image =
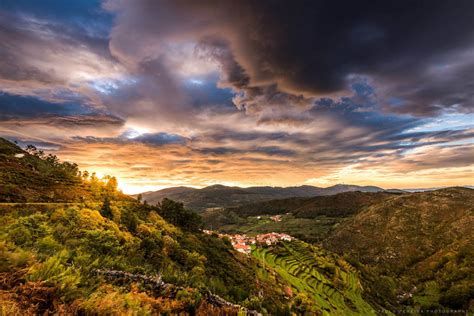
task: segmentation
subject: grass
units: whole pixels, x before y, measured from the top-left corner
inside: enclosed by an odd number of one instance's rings
[[[361,297],[363,291],[356,270],[345,261],[317,247],[312,246],[301,241],[291,241],[268,247],[254,247],[251,254],[261,263],[262,268],[276,272],[297,293],[302,293],[309,297],[323,314],[334,315],[363,315],[375,314],[374,308]]]

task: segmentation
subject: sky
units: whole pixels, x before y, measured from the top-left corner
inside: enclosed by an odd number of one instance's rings
[[[135,193],[175,186],[201,187],[214,184],[245,186],[265,185],[278,186],[311,185],[323,187],[341,183],[398,188],[474,185],[474,2],[470,0],[447,1],[429,0],[403,1],[273,1],[95,0],[0,0],[0,135],[21,145],[32,144],[64,160],[77,162],[81,169],[101,175],[115,175],[124,193]]]

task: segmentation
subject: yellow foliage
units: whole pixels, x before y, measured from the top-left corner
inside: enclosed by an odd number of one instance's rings
[[[80,210],[81,218],[81,220],[84,224],[83,228],[96,228],[103,224],[104,224],[105,220],[102,216],[98,211],[85,208]]]
[[[150,212],[147,219],[158,227],[163,229],[167,232],[171,234],[175,234],[180,232],[180,230],[176,227],[172,225],[167,222],[159,215],[155,212],[153,211],[151,212]]]
[[[116,206],[114,205],[110,206],[113,217],[113,221],[118,223],[119,222],[121,221],[121,212],[119,208]]]
[[[139,226],[137,228],[137,232],[138,232],[145,235],[151,235],[154,229],[154,228],[148,225],[144,224],[139,224]]]
[[[151,315],[181,311],[184,307],[182,302],[161,297],[157,298],[151,297],[147,293],[139,291],[136,285],[132,285],[132,289],[127,293],[123,293],[111,285],[103,285],[90,296],[88,300],[82,303],[82,307],[88,312],[101,315],[101,314],[114,315]]]
[[[52,213],[51,218],[52,221],[56,221],[61,219],[65,217],[65,212],[63,208],[58,208]]]
[[[122,231],[120,237],[128,243],[135,239],[136,239],[130,232],[126,231]]]

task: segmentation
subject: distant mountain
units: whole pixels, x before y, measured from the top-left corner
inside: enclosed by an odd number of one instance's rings
[[[367,186],[349,185],[340,184],[332,186],[325,188],[321,188],[320,194],[316,194],[319,195],[332,195],[345,192],[352,192],[356,191],[365,192],[380,192],[385,190],[381,188],[374,186]]]
[[[331,195],[344,192],[360,191],[363,192],[380,192],[384,189],[373,186],[341,185],[324,188],[304,185],[293,187],[272,187],[268,186],[243,188],[237,187],[231,187],[220,185],[215,185],[199,189],[184,187],[169,188],[153,192],[146,192],[142,193],[142,199],[152,204],[160,202],[165,197],[171,199],[185,203],[185,206],[196,211],[202,211],[208,208],[223,207],[223,208],[242,205],[256,202],[295,197],[307,197]]]
[[[181,186],[177,187],[173,187],[164,189],[157,191],[149,191],[141,193],[142,197],[148,201],[151,202],[155,200],[160,200],[166,197],[177,195],[184,194],[192,192],[197,189],[195,189],[190,187]],[[136,197],[139,195],[137,194],[133,195],[132,196]]]
[[[273,215],[285,213],[291,213],[297,217],[302,218],[313,218],[321,215],[332,216],[342,216],[351,215],[356,213],[363,208],[379,202],[392,196],[396,193],[378,192],[371,192],[350,191],[331,195],[318,196],[307,198],[299,197],[258,202],[250,204],[246,204],[238,207],[231,207],[226,209],[244,217],[248,216],[265,215],[263,214]]]
[[[353,217],[338,225],[324,242],[325,248],[354,259],[367,266],[369,271],[382,279],[371,284],[386,284],[385,289],[378,288],[374,291],[399,301],[405,300],[406,304],[419,304],[420,308],[438,308],[442,306],[456,309],[469,307],[469,302],[474,294],[473,283],[474,285],[474,235],[472,231],[474,224],[474,190],[460,187],[425,192],[396,195],[366,208]],[[393,278],[401,280],[397,283],[390,283]]]
[[[404,189],[405,192],[425,192],[438,190],[448,188],[450,188],[445,186],[441,186],[439,187],[419,188],[414,188]],[[474,186],[472,185],[461,185],[463,186],[458,186],[464,188],[474,189]]]
[[[386,189],[385,192],[392,193],[406,193],[410,191],[398,189]]]

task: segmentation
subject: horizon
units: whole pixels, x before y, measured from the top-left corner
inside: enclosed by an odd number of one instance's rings
[[[374,185],[361,185],[353,183],[338,183],[327,186],[320,186],[304,184],[300,185],[281,186],[263,185],[242,186],[236,185],[226,185],[219,183],[212,184],[204,186],[192,186],[180,185],[165,187],[142,191],[130,192],[123,191],[120,187],[120,181],[118,188],[124,193],[130,195],[136,195],[146,193],[155,192],[168,189],[177,188],[181,188],[202,189],[214,186],[234,187],[235,188],[246,189],[256,187],[286,188],[308,186],[318,188],[325,189],[336,186],[347,186],[370,187],[375,187],[379,188],[383,190],[400,190],[409,192],[424,191],[428,191],[448,188],[455,187],[460,187],[465,188],[474,189],[474,185],[469,184],[450,186],[423,187],[410,187],[406,188],[394,187],[382,187]]]
[[[438,1],[392,4],[388,11],[386,4],[368,1],[359,3],[301,2],[210,1],[199,2],[102,0],[64,2],[52,0],[46,4],[38,1],[19,0],[0,2],[0,136],[24,146],[31,144],[66,161],[76,162],[81,170],[116,176],[124,193],[133,194],[179,186],[201,188],[215,184],[240,187],[261,186],[285,187],[307,185],[327,187],[341,183],[402,189],[469,186],[474,178],[474,67],[473,40],[474,20],[467,13],[474,9],[473,1],[460,1],[454,6]]]
[[[456,186],[448,186],[417,188],[403,188],[405,189],[399,188],[387,188],[379,187],[380,188],[384,190],[401,190],[409,192],[422,191],[428,191],[448,188],[455,187],[459,187],[471,189],[474,189],[474,185],[460,185]],[[130,193],[122,192],[129,195],[136,195],[140,194],[154,192],[174,188],[181,187],[185,188],[202,189],[211,186],[216,186],[222,184],[214,184],[208,186],[200,187],[182,186],[168,187],[160,188],[155,190],[131,192]],[[357,186],[361,186],[356,184],[345,184],[341,183],[325,187],[312,186],[314,187],[325,189],[331,187],[340,185]],[[235,187],[243,189],[254,187],[269,187],[276,188],[279,186],[249,186],[251,187],[233,186]],[[283,186],[279,188],[300,187],[298,186]],[[373,186],[371,185],[364,185],[360,187]],[[310,186],[312,185],[300,185],[303,186]],[[375,186],[373,187],[377,187],[379,186]],[[228,187],[230,186],[225,186]]]

